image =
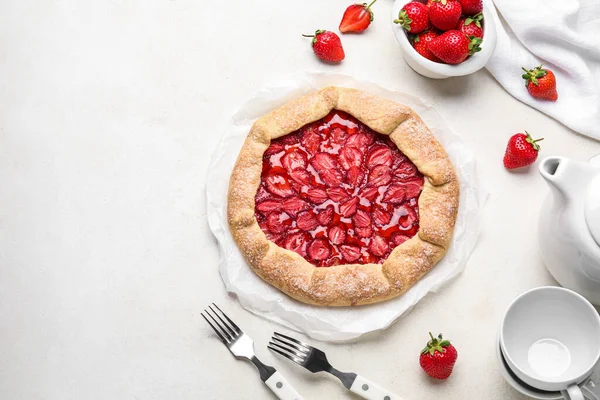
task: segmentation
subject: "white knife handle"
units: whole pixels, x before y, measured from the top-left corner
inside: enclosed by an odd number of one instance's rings
[[[382,387],[370,381],[359,375],[358,374],[350,389],[354,393],[359,395],[365,399],[370,400],[403,400],[401,397]]]
[[[265,383],[277,397],[281,400],[303,400],[303,398],[288,382],[283,376],[280,372],[277,371],[267,379]]]

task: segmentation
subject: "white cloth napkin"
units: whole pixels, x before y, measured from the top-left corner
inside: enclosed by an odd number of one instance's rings
[[[495,78],[508,92],[521,101],[547,114],[577,132],[600,140],[600,0],[493,0],[501,17],[492,9],[496,23],[498,34],[497,47],[486,67]],[[521,67],[532,68],[542,63],[556,74],[559,98],[556,102],[540,101],[531,97],[525,87]],[[488,0],[487,6],[492,6]]]

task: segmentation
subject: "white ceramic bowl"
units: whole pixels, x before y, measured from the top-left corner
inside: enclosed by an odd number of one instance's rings
[[[436,79],[444,79],[450,77],[467,75],[477,71],[485,66],[495,49],[497,40],[495,23],[492,14],[489,9],[492,5],[488,2],[484,2],[483,17],[483,40],[481,44],[482,50],[471,56],[461,64],[455,65],[451,65],[433,62],[423,57],[415,51],[407,37],[405,30],[400,25],[392,23],[394,33],[400,45],[405,60],[412,69],[423,76]],[[403,6],[414,0],[396,0],[392,9],[392,20],[398,18],[398,15]],[[425,3],[425,0],[415,0]]]
[[[571,385],[580,383],[589,377],[600,359],[600,317],[592,305],[580,295],[570,290],[559,287],[540,287],[523,293],[510,305],[502,321],[500,332],[500,346],[506,362],[512,371],[521,381],[535,388],[547,391],[561,391]]]

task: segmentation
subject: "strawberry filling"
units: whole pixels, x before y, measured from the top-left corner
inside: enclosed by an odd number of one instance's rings
[[[261,181],[255,199],[255,212],[258,222],[268,239],[282,247],[297,253],[316,266],[322,267],[353,263],[382,263],[394,248],[414,236],[419,228],[418,200],[424,183],[424,177],[388,137],[376,133],[347,113],[335,110],[322,119],[307,125],[297,131],[274,140],[264,154]]]

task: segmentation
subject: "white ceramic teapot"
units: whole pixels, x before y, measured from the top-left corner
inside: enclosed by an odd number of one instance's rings
[[[552,190],[542,208],[540,216],[539,231],[541,256],[550,272],[561,285],[579,293],[596,305],[600,305],[600,154],[588,162],[581,162],[562,157],[548,157],[540,163],[540,172]]]

